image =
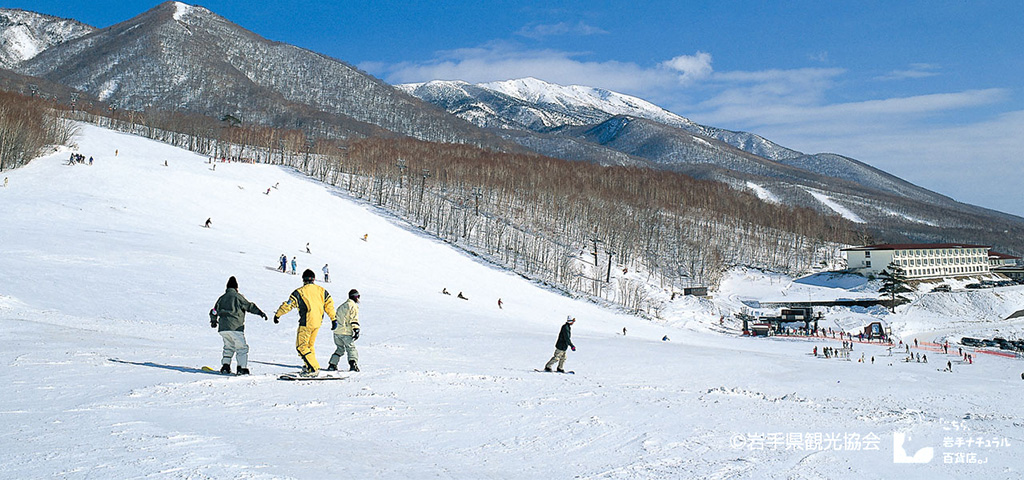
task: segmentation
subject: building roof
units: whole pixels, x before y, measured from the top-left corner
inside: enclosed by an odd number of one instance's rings
[[[987,245],[976,245],[953,243],[932,243],[928,244],[880,244],[856,247],[842,249],[842,251],[895,250],[935,249],[973,248],[983,248],[987,249],[991,247]]]
[[[1019,260],[1021,257],[1014,256],[1007,254],[1002,253],[993,251],[989,251],[989,259],[1006,259]]]

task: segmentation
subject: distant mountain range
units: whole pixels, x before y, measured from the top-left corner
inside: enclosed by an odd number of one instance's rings
[[[398,86],[404,90],[466,120],[542,154],[575,160],[603,161],[607,164],[637,165],[682,172],[698,177],[722,181],[750,190],[767,200],[809,207],[873,225],[897,226],[902,233],[914,237],[921,235],[920,227],[946,224],[951,215],[965,222],[970,216],[999,217],[1001,221],[1018,221],[1016,217],[960,203],[850,158],[834,154],[806,154],[778,145],[758,135],[701,125],[641,99],[602,89],[584,86],[562,86],[531,78],[476,84],[458,81],[436,81]]]
[[[890,241],[966,241],[998,245],[1015,253],[1024,253],[1024,219],[955,201],[840,154],[805,154],[774,143],[758,135],[701,125],[636,97],[588,86],[562,86],[531,78],[481,84],[451,81],[391,86],[338,59],[260,37],[202,7],[167,1],[127,21],[100,30],[75,21],[18,10],[0,9],[0,87],[10,89],[47,87],[56,96],[75,93],[122,108],[143,111],[150,108],[203,114],[218,118],[229,114],[247,124],[292,128],[329,137],[406,136],[428,141],[472,144],[498,151],[530,151],[567,160],[668,170],[729,183],[769,201],[814,209],[864,223],[864,229]]]

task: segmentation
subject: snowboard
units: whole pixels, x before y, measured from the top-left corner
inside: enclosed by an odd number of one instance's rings
[[[347,376],[340,376],[326,375],[322,374],[316,377],[305,377],[298,374],[283,374],[278,377],[279,380],[292,381],[313,381],[336,380],[342,380],[348,378]]]
[[[207,366],[204,366],[200,369],[204,372],[228,376],[228,375],[235,376],[236,374],[232,372],[233,373],[222,373],[219,369],[215,369]]]
[[[552,373],[571,374],[575,374],[575,372],[574,371],[570,371],[560,372],[554,371],[548,372],[544,370],[538,369],[534,369],[535,372],[546,373]]]

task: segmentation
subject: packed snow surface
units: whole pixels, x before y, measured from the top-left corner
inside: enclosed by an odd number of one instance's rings
[[[66,165],[66,149],[4,174],[11,181],[0,192],[0,241],[4,266],[0,271],[0,381],[0,478],[804,478],[1020,478],[1024,436],[1019,359],[976,353],[973,365],[923,344],[911,352],[927,354],[930,363],[904,362],[905,354],[881,345],[856,343],[849,360],[821,357],[823,346],[840,347],[838,340],[739,338],[728,315],[744,296],[844,296],[868,292],[863,282],[800,281],[743,270],[731,275],[712,300],[681,297],[672,302],[658,321],[624,315],[551,291],[471,257],[345,194],[280,166],[208,162],[207,158],[129,135],[83,125],[76,150],[95,159],[93,165]],[[236,276],[243,294],[271,314],[301,282],[274,269],[281,254],[318,273],[329,263],[332,282],[323,284],[339,302],[350,288],[360,289],[362,334],[357,343],[362,371],[335,382],[282,382],[276,376],[300,368],[294,345],[297,317],[292,311],[277,325],[250,315],[246,323],[251,375],[237,377],[203,373],[200,366],[219,367],[222,342],[206,316],[230,276]],[[556,335],[568,314],[577,318],[567,365],[576,375],[535,373],[552,354]],[[952,302],[936,296],[932,307],[918,297],[912,314],[895,315],[931,331]],[[1018,290],[1007,290],[975,308],[999,308],[1024,299]],[[333,349],[331,333],[320,330],[317,355],[324,365]],[[915,339],[937,338],[920,329]]]

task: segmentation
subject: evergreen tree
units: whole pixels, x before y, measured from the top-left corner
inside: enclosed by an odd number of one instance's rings
[[[896,299],[900,293],[911,292],[907,285],[907,279],[904,270],[893,261],[877,275],[883,281],[879,292],[890,296],[890,309],[893,313],[896,305]]]

